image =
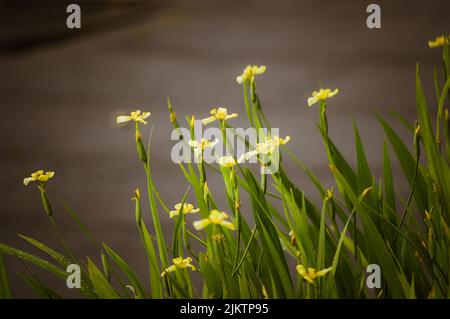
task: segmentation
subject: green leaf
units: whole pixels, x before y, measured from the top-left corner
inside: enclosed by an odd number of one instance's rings
[[[399,136],[395,132],[389,124],[378,114],[376,115],[382,126],[395,153],[410,186],[412,187],[414,177],[415,167],[415,160],[406,146]],[[418,190],[414,192],[414,198],[420,211],[423,212],[427,209],[427,189],[426,185],[425,180],[421,171],[419,171],[417,178],[416,190]]]
[[[184,195],[182,199],[181,206],[179,210],[179,213],[176,219],[175,226],[173,233],[172,240],[172,245],[173,257],[175,258],[181,256],[182,258],[183,254],[183,249],[182,240],[184,236],[183,231],[185,220],[185,216],[183,212],[183,208],[186,202],[187,197],[189,192],[190,186],[189,186]]]
[[[267,204],[264,195],[258,185],[258,184],[249,170],[245,169],[244,174],[251,190],[251,196],[253,211],[258,231],[261,237],[262,245],[265,252],[264,257],[264,264],[270,268],[270,272],[275,288],[274,293],[279,294],[280,298],[284,297],[291,298],[294,296],[293,288],[288,267],[278,235],[276,228],[267,213]],[[269,287],[269,282],[265,284]]]
[[[353,125],[354,127],[355,143],[357,159],[357,176],[358,192],[361,192],[368,187],[372,185],[372,177],[365,153],[365,152],[357,126],[354,122]]]
[[[63,255],[55,250],[36,240],[32,238],[19,234],[18,236],[20,237],[35,247],[39,249],[44,252],[50,256],[63,267],[66,268],[71,262]]]
[[[119,299],[120,297],[110,284],[103,274],[88,257],[88,262],[87,264],[89,276],[93,284],[96,293],[99,298],[104,299]]]
[[[56,292],[52,289],[48,287],[43,283],[36,277],[33,275],[20,275],[25,282],[33,289],[43,298],[50,299],[62,299],[62,297]]]
[[[383,169],[384,191],[384,195],[386,203],[395,211],[396,208],[395,195],[394,187],[393,182],[391,165],[388,148],[386,143],[384,143],[383,154]]]
[[[12,298],[12,296],[9,285],[8,277],[5,264],[4,261],[3,256],[0,252],[0,299],[8,299]]]
[[[148,259],[149,267],[151,294],[153,298],[163,298],[163,289],[161,281],[160,273],[160,269],[158,263],[155,248],[147,228],[143,220],[142,221],[139,227],[141,238],[144,244],[145,251]]]
[[[147,297],[147,295],[140,282],[137,276],[133,270],[125,261],[122,257],[117,254],[117,253],[104,243],[103,242],[103,246],[106,252],[110,257],[116,264],[125,274],[129,280],[135,291],[138,299],[142,299]]]

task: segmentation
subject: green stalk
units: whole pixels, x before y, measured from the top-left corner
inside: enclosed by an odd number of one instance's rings
[[[243,88],[244,102],[248,119],[251,127],[254,127],[253,118],[252,120],[252,115],[248,98],[247,85],[247,80],[243,82]]]
[[[156,204],[153,192],[153,182],[149,163],[147,162],[144,166],[147,178],[147,187],[150,205],[153,222],[157,238],[158,247],[161,263],[164,269],[168,267],[168,259],[165,247],[165,242],[160,221],[158,216]]]
[[[76,263],[78,263],[78,262],[71,250],[64,240],[60,231],[53,216],[53,211],[49,200],[46,191],[46,184],[45,182],[40,185],[39,184],[38,188],[40,192],[41,201],[45,211],[54,230],[58,240],[64,250],[72,260]]]
[[[420,152],[419,132],[420,126],[416,126],[416,129],[414,137],[414,143],[416,152],[415,165],[413,180],[410,192],[407,201],[403,210],[401,219],[398,227],[390,243],[392,247],[395,242],[397,236],[402,226],[406,216],[409,207],[413,197],[417,180],[419,168]]]
[[[74,256],[71,250],[64,240],[60,231],[53,216],[49,216],[49,220],[61,245],[70,258],[76,263],[78,263],[77,259]]]

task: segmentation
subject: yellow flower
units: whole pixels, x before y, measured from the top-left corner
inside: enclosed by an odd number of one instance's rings
[[[428,44],[430,48],[434,48],[450,44],[450,36],[448,37],[443,36],[445,35],[441,35],[434,40],[430,40],[428,43]]]
[[[227,221],[225,220],[229,217],[228,216],[225,212],[221,212],[217,210],[212,210],[210,213],[209,217],[193,223],[193,225],[195,229],[200,230],[206,227],[211,224],[215,224],[220,225],[231,230],[235,230],[235,227],[233,223]]]
[[[365,197],[372,189],[372,187],[368,187],[364,189],[360,196],[363,197]]]
[[[173,272],[177,270],[178,269],[184,269],[191,268],[192,270],[196,270],[196,267],[191,264],[192,260],[191,256],[184,259],[182,257],[178,257],[173,259],[173,265],[172,265],[167,268],[161,273],[161,277],[162,277],[171,272]]]
[[[186,203],[184,204],[182,210],[181,207],[181,203],[179,203],[174,206],[175,210],[170,211],[169,214],[170,218],[172,218],[175,216],[179,215],[180,211],[184,214],[190,214],[199,212],[199,208],[195,209],[193,205],[191,204]]]
[[[319,277],[321,277],[325,275],[332,270],[332,267],[331,267],[318,271],[314,268],[309,267],[306,269],[304,265],[301,264],[296,267],[298,273],[306,280],[310,283],[313,284],[315,279]]]
[[[122,116],[118,116],[116,120],[117,123],[122,123],[127,122],[133,120],[131,121],[139,122],[145,125],[148,123],[144,120],[149,117],[151,113],[149,112],[141,112],[141,110],[137,110],[132,112],[131,112],[129,116],[125,116],[125,115]]]
[[[247,65],[242,74],[236,77],[236,79],[237,83],[241,84],[245,82],[246,81],[250,81],[250,82],[254,80],[255,75],[263,74],[266,70],[266,66]]]
[[[218,161],[219,165],[223,167],[229,168],[234,167],[237,163],[234,157],[230,156],[223,156],[218,159]]]
[[[212,239],[217,242],[219,243],[223,242],[224,238],[224,235],[222,234],[216,234],[212,236]]]
[[[333,198],[334,194],[334,187],[330,188],[332,189],[328,189],[326,190],[325,201],[328,201]]]
[[[190,140],[188,143],[190,147],[192,147],[196,156],[200,156],[206,148],[214,147],[218,142],[218,140],[216,139],[212,141],[202,138],[199,142],[195,140]]]
[[[288,235],[289,235],[291,242],[292,245],[295,246],[297,245],[297,242],[295,232],[292,230],[291,230]]]
[[[30,177],[24,178],[23,183],[27,186],[30,182],[35,181],[42,182],[40,183],[45,183],[54,176],[55,173],[51,171],[44,172],[43,170],[39,170],[33,173],[32,173]]]
[[[202,124],[206,125],[215,121],[216,120],[221,121],[225,121],[234,118],[235,118],[239,115],[236,113],[228,114],[227,109],[223,107],[218,107],[220,108],[213,108],[210,112],[211,116],[202,120]]]
[[[205,181],[204,184],[203,188],[203,192],[205,196],[208,194],[209,194],[209,189],[207,181]]]
[[[266,289],[264,285],[262,285],[262,294],[264,298],[264,299],[268,299],[269,297]]]
[[[431,209],[429,213],[426,209],[425,211],[426,220],[428,221],[431,221],[432,219],[432,211]]]
[[[238,161],[240,163],[251,158],[251,157],[259,155],[259,154],[268,155],[272,154],[280,145],[284,145],[285,144],[290,140],[290,136],[286,136],[286,138],[284,139],[277,136],[272,136],[274,137],[266,137],[265,141],[257,144],[255,150],[246,153],[239,158]]]
[[[132,199],[133,200],[139,200],[140,198],[140,190],[138,189],[136,189],[133,194]]]
[[[312,97],[309,97],[307,103],[308,101],[308,106],[310,107],[316,103],[323,100],[330,98],[339,93],[339,91],[340,90],[336,89],[333,91],[330,90],[332,89],[320,89],[319,91],[315,91],[312,93]]]

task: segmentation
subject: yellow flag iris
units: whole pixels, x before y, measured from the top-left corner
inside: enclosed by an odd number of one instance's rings
[[[222,226],[231,230],[235,230],[235,228],[234,224],[225,220],[229,217],[228,216],[225,212],[221,212],[217,210],[212,210],[210,213],[209,217],[195,222],[194,221],[193,225],[195,229],[200,230],[210,225],[210,224],[214,224]]]
[[[322,101],[332,97],[339,93],[339,91],[340,90],[336,89],[332,91],[331,89],[320,89],[319,91],[315,91],[313,92],[311,97],[308,98],[308,106],[310,107],[320,101]]]
[[[178,216],[180,212],[186,215],[186,214],[190,214],[199,212],[199,208],[195,209],[193,205],[186,202],[181,210],[181,203],[179,203],[174,206],[175,210],[170,211],[169,213],[169,217],[172,218],[175,216]]]
[[[220,108],[213,108],[210,112],[211,116],[202,120],[203,125],[206,125],[213,122],[217,120],[220,121],[226,121],[233,118],[235,118],[239,115],[236,113],[228,114],[228,113],[227,109],[223,107],[218,107]]]
[[[241,84],[245,82],[246,81],[252,82],[254,79],[256,75],[263,74],[266,70],[266,66],[247,65],[242,74],[236,77],[236,79],[237,83]]]
[[[189,268],[193,270],[197,270],[195,266],[191,264],[193,258],[189,257],[188,257],[184,259],[181,257],[177,257],[172,260],[173,264],[167,268],[161,273],[161,277],[163,277],[167,274],[175,271],[179,269],[185,269]]]
[[[124,123],[130,121],[134,121],[138,123],[146,124],[148,123],[144,120],[147,118],[152,114],[149,112],[141,112],[141,110],[137,110],[132,112],[131,111],[130,115],[125,115],[119,116],[116,118],[116,122],[119,123]]]
[[[44,173],[44,170],[39,170],[35,172],[30,175],[32,176],[24,178],[23,183],[27,186],[30,182],[37,181],[43,183],[45,183],[55,175],[55,173],[51,171],[48,171]]]
[[[318,271],[314,268],[309,267],[307,268],[303,265],[301,264],[296,267],[298,273],[306,280],[310,283],[313,284],[316,278],[324,276],[333,269],[331,267]]]

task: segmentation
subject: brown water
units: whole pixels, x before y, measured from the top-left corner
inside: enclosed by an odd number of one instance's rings
[[[106,15],[102,8],[90,13],[89,19],[75,38],[65,31],[60,35],[59,13],[52,13],[53,20],[39,21],[40,15],[24,14],[27,27],[11,18],[2,22],[0,66],[0,104],[2,115],[0,130],[1,196],[0,241],[31,250],[15,233],[25,234],[57,247],[34,186],[24,187],[21,179],[38,168],[56,170],[56,175],[49,185],[49,194],[55,203],[55,214],[68,240],[79,256],[93,255],[95,251],[63,210],[57,199],[59,193],[99,238],[115,249],[145,278],[147,268],[143,250],[135,229],[131,193],[137,187],[145,188],[145,177],[140,164],[136,158],[132,126],[119,127],[113,122],[116,115],[138,108],[153,112],[149,122],[153,127],[152,161],[155,180],[163,199],[170,205],[180,201],[187,186],[179,169],[170,159],[170,126],[165,100],[169,95],[180,119],[193,114],[199,118],[206,117],[212,105],[225,105],[232,111],[244,115],[241,89],[233,80],[247,63],[268,65],[266,74],[258,78],[258,87],[264,108],[273,127],[281,127],[281,135],[291,135],[291,148],[327,185],[331,186],[325,155],[315,124],[318,120],[317,109],[306,107],[306,98],[320,85],[340,89],[341,93],[330,101],[329,116],[331,135],[353,163],[353,119],[358,123],[374,173],[380,173],[384,136],[373,114],[375,109],[385,115],[392,109],[413,120],[415,115],[414,75],[416,62],[420,62],[423,75],[429,83],[433,64],[439,63],[440,51],[427,49],[427,40],[449,30],[448,19],[450,5],[448,1],[378,1],[382,8],[382,30],[369,30],[365,25],[367,1],[292,1],[258,1],[176,1],[165,7],[143,5],[136,11],[118,10],[117,18]],[[15,293],[19,297],[34,296],[22,283],[16,272],[27,273],[14,259],[7,258]],[[287,171],[312,198],[318,197],[304,173],[287,161]],[[211,189],[219,199],[223,190],[220,178],[209,176]],[[33,28],[33,24],[46,28],[24,38]],[[237,126],[246,124],[243,116],[233,122]],[[170,219],[163,218],[164,227],[170,232]],[[394,162],[395,174],[402,177],[398,165]],[[407,190],[400,178],[399,188],[402,193]],[[401,126],[396,124],[403,136],[409,136]],[[225,211],[226,203],[221,199],[219,203]],[[63,285],[59,284],[59,291],[66,293]],[[432,90],[428,84],[428,95],[432,97]]]

